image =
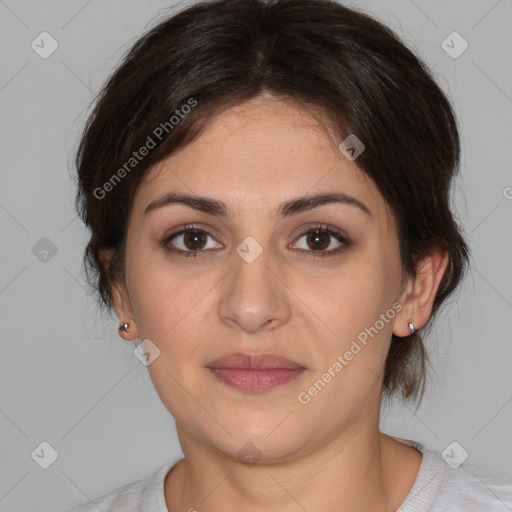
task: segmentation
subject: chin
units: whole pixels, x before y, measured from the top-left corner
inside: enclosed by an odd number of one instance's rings
[[[288,413],[281,412],[280,414],[267,414],[263,417],[253,414],[243,417],[239,416],[236,422],[225,426],[232,436],[222,430],[219,437],[214,438],[206,436],[207,442],[214,448],[225,456],[234,459],[250,464],[265,463],[271,464],[291,460],[297,453],[307,449],[307,439],[304,435],[304,430],[299,426],[304,423],[295,418],[291,421],[293,414],[286,419]]]
[[[235,440],[227,440],[226,445],[218,446],[214,447],[227,457],[244,463],[248,465],[282,463],[292,459],[296,453],[301,451],[301,445],[300,441],[295,442],[289,439],[285,445],[281,440],[273,440],[262,438],[255,438],[250,436],[245,438],[241,437]]]

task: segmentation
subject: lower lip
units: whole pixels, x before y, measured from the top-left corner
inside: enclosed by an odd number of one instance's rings
[[[303,372],[305,368],[289,369],[250,370],[226,368],[208,368],[214,375],[226,384],[240,390],[252,392],[261,392],[269,390],[293,380]]]

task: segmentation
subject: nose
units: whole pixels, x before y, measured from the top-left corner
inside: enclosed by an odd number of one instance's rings
[[[222,321],[250,333],[255,333],[261,330],[273,329],[289,320],[291,310],[288,298],[289,291],[283,282],[276,261],[271,261],[270,251],[264,250],[254,261],[249,262],[234,252],[233,257],[233,263],[234,267],[223,284],[222,294],[218,306],[218,314]]]

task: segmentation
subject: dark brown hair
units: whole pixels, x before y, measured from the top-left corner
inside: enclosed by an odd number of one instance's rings
[[[218,0],[197,3],[162,21],[137,40],[102,89],[84,129],[76,157],[79,182],[76,208],[92,234],[84,255],[86,277],[109,312],[112,308],[110,283],[124,277],[124,260],[127,223],[135,192],[145,172],[164,157],[193,141],[216,114],[266,92],[294,103],[329,123],[340,142],[352,133],[365,144],[365,151],[355,160],[359,168],[373,180],[397,220],[402,264],[405,275],[415,276],[420,261],[436,247],[448,252],[449,264],[434,301],[433,314],[458,285],[466,269],[469,251],[450,207],[450,184],[458,170],[460,145],[456,120],[449,102],[423,62],[409,50],[392,31],[368,15],[329,0]],[[399,390],[404,401],[423,394],[428,357],[419,332],[404,338],[393,336],[383,378],[383,394],[389,398]],[[99,253],[102,248],[110,249],[112,254],[108,267],[103,264]],[[143,157],[138,153],[143,146],[149,149]]]

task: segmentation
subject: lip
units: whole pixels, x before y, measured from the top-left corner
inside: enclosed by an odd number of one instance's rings
[[[245,370],[262,370],[281,369],[294,370],[304,368],[302,365],[290,360],[274,354],[264,353],[260,354],[236,353],[221,357],[207,364],[206,367],[212,369],[217,369],[221,368]]]
[[[292,381],[305,371],[305,367],[293,361],[274,354],[256,354],[238,353],[221,357],[207,364],[206,367],[211,373],[225,384],[243,391],[254,392],[263,392]]]

